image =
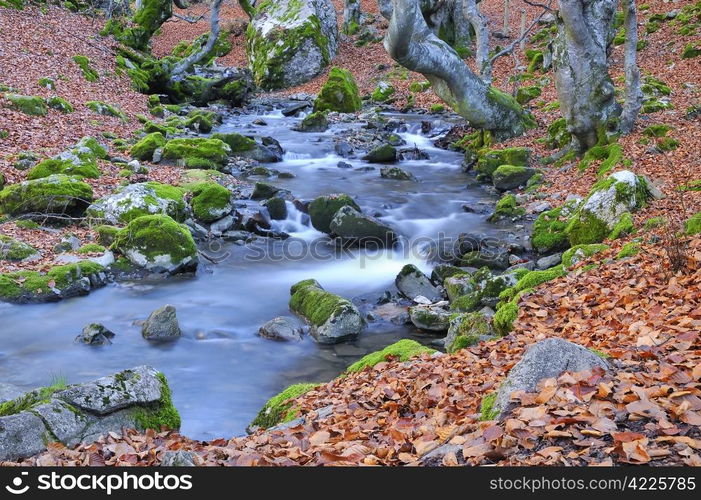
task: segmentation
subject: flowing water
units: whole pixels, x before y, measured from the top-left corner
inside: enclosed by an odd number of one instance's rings
[[[264,241],[246,246],[228,244],[217,253],[227,256],[221,263],[202,265],[195,277],[178,277],[153,283],[116,283],[86,296],[48,304],[16,306],[0,303],[0,380],[27,389],[48,384],[54,376],[63,376],[71,383],[85,381],[141,364],[150,364],[166,374],[183,421],[182,433],[198,440],[240,435],[267,399],[293,382],[330,380],[361,356],[407,336],[427,343],[431,338],[409,327],[374,321],[355,343],[321,347],[308,338],[296,343],[273,342],[256,336],[259,326],[275,316],[288,314],[289,286],[302,279],[315,278],[327,289],[347,297],[371,296],[392,288],[394,277],[404,264],[413,263],[425,270],[431,270],[419,251],[410,252],[408,243],[401,250],[337,254],[325,244],[323,235],[309,226],[308,217],[290,205],[288,220],[275,222],[275,228],[292,234],[289,240]],[[269,166],[296,177],[269,181],[304,199],[335,192],[351,193],[366,213],[378,214],[412,241],[419,238],[473,231],[495,234],[482,215],[464,212],[462,205],[492,204],[495,200],[460,170],[461,155],[432,147],[432,141],[418,133],[421,117],[402,114],[411,131],[400,135],[409,143],[429,152],[430,160],[402,162],[401,167],[417,175],[419,183],[381,179],[378,169],[356,170],[368,166],[359,160],[346,160],[335,155],[333,138],[344,127],[359,127],[358,123],[336,125],[324,133],[299,133],[290,129],[300,119],[283,117],[278,110],[263,115],[232,115],[218,130],[275,137],[287,151],[283,162]],[[137,322],[167,302],[176,306],[184,337],[167,345],[151,345],[142,340]],[[72,342],[85,323],[101,322],[117,334],[112,346],[92,348]],[[340,159],[354,165],[352,169],[336,167]],[[263,118],[267,126],[253,126],[252,121]]]

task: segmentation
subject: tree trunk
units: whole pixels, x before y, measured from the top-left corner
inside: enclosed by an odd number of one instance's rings
[[[622,5],[625,18],[624,25],[626,32],[626,37],[624,50],[625,54],[624,64],[626,84],[625,91],[625,101],[622,115],[620,128],[622,133],[626,134],[631,132],[641,108],[643,97],[640,81],[640,72],[637,63],[637,45],[638,41],[637,24],[637,16],[635,0],[622,0]]]
[[[435,93],[457,112],[469,121],[470,125],[477,128],[491,131],[497,141],[522,134],[528,128],[534,126],[533,118],[521,108],[511,96],[487,85],[477,76],[470,69],[455,51],[446,43],[438,38],[429,28],[422,14],[418,0],[393,0],[394,9],[384,44],[390,56],[400,64],[408,69],[422,74],[432,83]]]
[[[203,47],[198,51],[194,52],[189,56],[180,61],[171,72],[171,79],[177,77],[190,70],[196,64],[202,60],[213,48],[216,42],[220,32],[219,17],[220,8],[223,0],[213,0],[210,16],[210,30],[207,41]]]
[[[613,83],[608,72],[607,52],[614,35],[613,22],[618,0],[559,0],[558,32],[553,45],[553,61],[556,77],[555,81],[562,113],[566,120],[569,132],[573,135],[575,147],[580,151],[584,151],[592,147],[605,137],[610,128],[614,126],[621,110],[615,99]]]
[[[343,31],[350,34],[355,31],[362,21],[362,16],[360,0],[345,0],[344,7],[344,20]]]
[[[465,13],[465,17],[473,28],[475,33],[476,63],[483,81],[488,84],[491,84],[492,77],[491,72],[492,67],[489,63],[489,33],[487,19],[481,12],[478,6],[476,0],[463,0],[463,8]]]
[[[173,0],[173,2],[177,7],[181,9],[185,9],[189,8],[189,4],[188,4],[187,0]]]
[[[239,3],[241,7],[247,15],[251,18],[255,15],[255,12],[257,0],[239,0]]]

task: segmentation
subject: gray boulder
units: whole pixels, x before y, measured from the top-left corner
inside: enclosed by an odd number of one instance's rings
[[[509,404],[511,394],[517,391],[533,392],[539,381],[548,378],[557,377],[565,371],[576,372],[593,369],[599,367],[605,370],[609,368],[608,363],[593,352],[581,346],[559,338],[548,338],[528,347],[522,359],[512,368],[507,377],[501,385],[497,394],[493,408],[500,413],[506,410]]]
[[[539,270],[543,270],[548,269],[561,263],[562,261],[562,253],[556,253],[551,255],[547,256],[541,258],[536,261],[536,266]]]
[[[381,168],[381,177],[386,179],[399,180],[403,180],[417,182],[418,180],[412,173],[395,166],[386,166]]]
[[[260,336],[268,339],[286,341],[291,340],[298,341],[302,339],[304,331],[298,321],[293,318],[287,317],[277,317],[260,326],[259,333]]]
[[[182,450],[170,450],[164,452],[161,461],[161,466],[166,467],[194,467],[196,454],[193,452]]]
[[[515,189],[526,184],[529,179],[536,173],[536,170],[532,168],[523,166],[501,165],[493,172],[492,177],[494,187],[501,191],[505,191]]]
[[[261,2],[257,6],[247,32],[247,43],[249,60],[255,83],[265,90],[283,89],[305,83],[321,73],[335,56],[338,49],[339,35],[335,9],[331,0],[281,0],[274,2]]]
[[[440,307],[432,306],[417,305],[409,308],[409,314],[411,322],[419,329],[434,332],[443,332],[447,331],[449,326],[451,313]]]
[[[75,341],[78,342],[93,346],[109,345],[113,342],[110,340],[116,336],[112,331],[108,330],[103,324],[92,323],[83,328],[82,332],[76,337]]]
[[[141,366],[83,384],[71,386],[63,390],[56,388],[37,389],[21,396],[23,411],[0,417],[0,460],[20,460],[46,450],[47,444],[55,440],[66,446],[72,447],[79,443],[89,443],[108,433],[120,434],[125,427],[140,430],[151,428],[159,430],[163,427],[178,429],[180,425],[180,418],[170,399],[170,390],[164,376],[150,366]]]
[[[338,210],[331,221],[330,226],[331,233],[346,241],[361,243],[365,245],[372,244],[376,245],[377,247],[390,246],[396,241],[397,237],[396,233],[390,226],[375,218],[361,213],[350,206],[344,206]]]
[[[187,206],[183,198],[184,191],[154,182],[131,184],[118,189],[113,193],[97,200],[89,206],[85,215],[92,220],[114,225],[127,223],[140,215],[159,214],[168,215],[177,221],[182,222],[187,216]]]
[[[154,311],[153,311],[144,323],[142,327],[142,337],[148,340],[173,340],[178,338],[182,335],[177,318],[175,306],[170,305],[166,305]]]
[[[398,159],[398,153],[396,148],[388,144],[387,144],[376,147],[368,152],[362,159],[370,163],[395,163]]]
[[[402,295],[412,300],[420,296],[424,297],[432,302],[437,302],[443,300],[443,294],[437,287],[432,284],[427,276],[423,273],[413,264],[409,264],[404,266],[395,279],[395,284]]]

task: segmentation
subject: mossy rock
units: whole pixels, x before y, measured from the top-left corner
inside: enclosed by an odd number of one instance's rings
[[[490,318],[479,312],[474,312],[470,313],[455,314],[451,317],[448,332],[445,341],[445,346],[448,353],[452,353],[479,342],[480,338],[489,337],[494,335]]]
[[[325,132],[329,127],[329,123],[327,118],[325,112],[317,111],[306,115],[301,122],[295,129],[301,132],[314,132],[318,133]]]
[[[19,271],[0,275],[0,300],[12,302],[27,302],[39,300],[54,300],[61,297],[64,292],[81,280],[101,272],[104,270],[103,266],[89,261],[80,261],[82,262],[53,267],[44,274],[34,271]]]
[[[547,129],[546,144],[550,149],[561,149],[568,145],[571,141],[571,135],[567,127],[566,119],[563,117],[554,121]]]
[[[163,159],[183,160],[186,168],[219,169],[225,165],[228,160],[228,156],[231,151],[230,146],[221,140],[217,139],[193,138],[181,138],[168,141],[163,149]]]
[[[380,82],[371,95],[372,100],[379,103],[386,103],[392,101],[393,97],[396,92],[394,86],[386,82]]]
[[[223,119],[221,114],[212,111],[196,109],[189,112],[185,121],[185,126],[190,129],[202,133],[209,133],[215,125],[221,124]]]
[[[681,59],[689,59],[698,57],[701,53],[701,47],[698,46],[691,43],[688,43],[684,48],[681,55]]]
[[[497,310],[492,321],[493,330],[500,336],[505,336],[513,330],[514,324],[518,316],[519,308],[517,301],[517,299],[504,304]]]
[[[319,386],[319,384],[313,383],[298,383],[288,387],[278,394],[269,399],[251,423],[251,427],[259,427],[265,429],[293,420],[297,415],[298,411],[294,406],[294,399],[297,398]]]
[[[533,226],[532,239],[533,246],[539,253],[544,254],[567,249],[570,245],[566,232],[568,221],[576,207],[575,202],[571,202],[560,207],[541,213],[537,218]]]
[[[562,256],[562,263],[566,269],[572,267],[581,261],[594,255],[610,248],[608,245],[602,244],[585,244],[583,245],[578,245],[571,248],[564,252]]]
[[[33,116],[45,116],[48,112],[47,106],[44,100],[40,97],[6,93],[4,97],[11,102],[11,108],[20,111],[25,114]]]
[[[361,371],[369,367],[373,367],[379,363],[392,360],[403,362],[409,361],[411,358],[419,356],[423,354],[430,354],[436,351],[424,346],[415,341],[408,339],[403,339],[379,351],[368,354],[348,367],[346,373],[352,373]]]
[[[625,244],[621,249],[616,256],[617,260],[635,256],[640,252],[641,248],[639,243],[632,241]]]
[[[317,98],[314,103],[314,111],[333,111],[347,113],[359,111],[362,107],[362,103],[356,81],[350,71],[336,67],[331,69],[328,79],[322,88]]]
[[[542,92],[540,86],[532,85],[533,86],[521,87],[517,90],[516,96],[516,100],[519,104],[524,105],[540,96]]]
[[[686,235],[693,235],[697,234],[701,232],[701,212],[695,214],[686,221],[684,227]]]
[[[159,214],[137,217],[118,233],[114,243],[114,248],[129,259],[134,265],[153,271],[174,273],[193,269],[197,264],[197,249],[191,234],[187,227],[177,222],[168,216]]]
[[[332,194],[319,196],[309,204],[308,211],[313,227],[319,231],[327,233],[331,233],[330,225],[331,221],[338,210],[344,206],[349,206],[360,212],[360,208],[354,200],[348,194]]]
[[[45,178],[55,174],[65,174],[70,176],[74,176],[82,178],[90,178],[94,179],[99,178],[101,174],[96,162],[93,158],[86,158],[82,159],[78,162],[55,158],[42,161],[28,171],[27,179],[31,180]]]
[[[526,184],[531,177],[537,173],[535,169],[529,167],[509,165],[500,165],[492,174],[492,179],[494,187],[500,191],[505,191],[515,189]]]
[[[486,149],[479,152],[476,167],[476,172],[485,179],[491,179],[494,171],[501,165],[509,165],[527,167],[530,160],[531,150],[526,148],[515,147],[498,150],[490,149]]]
[[[533,289],[542,284],[567,275],[567,269],[561,264],[545,270],[538,270],[530,271],[520,277],[514,286],[505,289],[499,294],[499,298],[503,301],[512,301],[519,297],[522,292]]]
[[[94,221],[102,221],[115,225],[128,223],[141,216],[159,214],[167,215],[178,221],[184,221],[187,216],[187,206],[184,200],[185,190],[181,188],[151,181],[146,183],[131,184],[118,189],[112,194],[95,201],[86,211],[86,216]]]
[[[514,219],[525,215],[525,208],[518,206],[516,198],[513,194],[508,194],[503,196],[496,204],[494,213],[490,217],[490,221],[495,222],[507,218]]]
[[[74,108],[71,103],[66,100],[58,96],[54,96],[47,99],[46,102],[47,106],[60,112],[65,114],[73,112]]]
[[[34,214],[38,216],[62,215],[81,216],[93,197],[92,187],[77,178],[61,174],[56,174],[48,177],[27,181],[7,186],[0,192],[0,213],[8,215]]]
[[[74,62],[78,65],[82,72],[85,79],[89,82],[95,82],[99,80],[99,76],[98,72],[91,67],[89,58],[83,55],[77,55],[73,57]]]
[[[251,151],[258,145],[255,140],[237,133],[215,133],[210,136],[211,139],[217,139],[222,141],[230,147],[230,154],[234,155],[240,153]]]
[[[161,132],[155,132],[148,134],[144,137],[131,148],[131,156],[142,161],[151,161],[154,153],[158,148],[163,148],[166,144],[167,141]]]
[[[0,260],[13,261],[21,261],[37,254],[37,250],[32,246],[26,243],[1,234],[0,235]]]
[[[105,116],[114,117],[118,118],[124,122],[128,121],[127,115],[120,109],[116,106],[104,102],[98,101],[89,101],[84,104],[90,109],[90,110],[98,114]]]
[[[372,163],[393,163],[397,161],[398,157],[397,149],[395,147],[388,144],[384,144],[374,148],[367,153],[363,158],[363,160]]]
[[[97,240],[98,244],[108,247],[113,244],[120,230],[120,228],[116,226],[104,225],[100,225],[94,228],[97,233]]]
[[[317,342],[326,344],[335,343],[355,337],[365,328],[366,324],[356,307],[349,300],[324,290],[319,283],[312,279],[299,282],[291,287],[291,297],[289,303],[290,310],[307,320],[310,324],[310,333]]]
[[[194,214],[197,219],[204,222],[213,222],[227,215],[232,210],[231,199],[231,192],[223,186],[215,182],[204,182],[199,184],[192,189],[192,198],[190,203]]]

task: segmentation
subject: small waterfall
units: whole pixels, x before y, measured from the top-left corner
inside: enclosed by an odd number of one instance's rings
[[[318,231],[312,227],[309,215],[304,213],[297,209],[295,205],[290,201],[286,201],[287,214],[287,218],[283,220],[275,220],[271,221],[271,227],[274,231],[287,233],[292,237],[307,241],[311,241],[320,237],[324,236],[324,233]]]

